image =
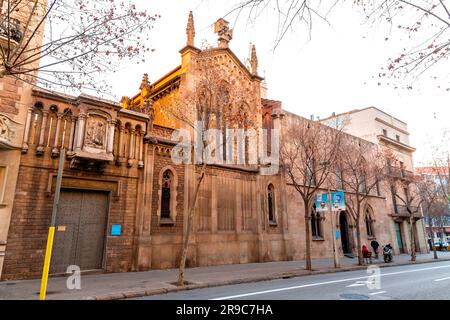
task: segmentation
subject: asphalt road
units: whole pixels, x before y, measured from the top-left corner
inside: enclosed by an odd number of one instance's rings
[[[450,262],[445,262],[432,263],[391,267],[379,269],[343,272],[253,283],[192,290],[140,298],[139,300],[259,300],[371,300],[387,299],[406,300],[417,299],[430,300],[450,300]]]

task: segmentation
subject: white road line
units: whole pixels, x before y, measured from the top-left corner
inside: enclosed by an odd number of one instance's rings
[[[369,295],[374,296],[372,295],[377,295],[382,294],[387,292],[385,291],[381,291],[379,292],[369,293]]]
[[[435,279],[434,281],[438,282],[439,281],[450,280],[450,277],[445,277],[447,278]]]
[[[358,281],[355,283],[347,286],[347,288],[355,287],[366,286],[367,286],[368,282],[369,281]]]
[[[324,282],[314,283],[283,288],[254,292],[229,296],[210,299],[211,300],[224,300],[244,297],[264,294],[285,291],[298,289],[317,286],[344,282],[360,280],[369,278],[371,275],[360,277],[328,281]],[[383,274],[380,274],[381,277],[386,276],[402,274],[409,273],[424,271],[439,269],[446,268],[450,268],[450,265],[446,265],[444,266],[432,267],[395,272]]]

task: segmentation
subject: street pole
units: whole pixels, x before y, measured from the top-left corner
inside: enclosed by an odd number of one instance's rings
[[[335,225],[333,219],[332,203],[331,194],[330,190],[328,190],[329,202],[329,208],[331,220],[332,239],[333,241],[333,250],[334,264],[335,268],[340,268],[340,265],[338,253],[336,241],[335,229]]]
[[[56,215],[58,210],[63,169],[65,157],[65,150],[63,146],[60,151],[60,155],[58,169],[56,184],[55,194],[52,212],[51,223],[49,230],[47,242],[46,251],[44,262],[43,271],[41,282],[40,293],[40,300],[46,300],[46,295],[48,279],[49,272],[51,260],[52,250],[54,239],[56,220]]]

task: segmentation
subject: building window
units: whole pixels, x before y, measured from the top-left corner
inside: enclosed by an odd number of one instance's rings
[[[387,130],[385,129],[382,130],[384,136],[387,137]]]
[[[315,166],[314,159],[309,159],[306,164],[306,183],[309,185],[315,186],[316,184],[315,170]]]
[[[268,207],[268,214],[269,222],[271,222],[275,223],[275,198],[274,187],[271,183],[268,187],[267,199]]]
[[[366,228],[368,237],[373,237],[375,236],[374,232],[374,228],[373,225],[374,221],[372,217],[372,215],[369,208],[366,209],[365,220]]]
[[[400,136],[398,135],[396,135],[396,139],[399,143],[400,141]]]
[[[397,215],[398,213],[398,209],[397,205],[396,192],[395,188],[392,184],[391,186],[391,191],[393,204],[394,208],[394,211]]]
[[[342,171],[338,165],[336,168],[336,185],[337,189],[342,190],[344,189],[342,175]]]
[[[380,183],[378,179],[377,178],[376,184],[376,188],[377,196],[381,196]]]
[[[170,170],[166,170],[163,175],[162,185],[161,196],[161,218],[170,218],[171,216],[171,192],[173,179],[173,175],[171,171]]]
[[[313,239],[323,239],[322,226],[321,227],[322,218],[320,215],[320,213],[316,212],[315,207],[314,205],[312,212],[311,213],[311,231]]]
[[[0,166],[0,205],[2,205],[4,201],[4,196],[6,188],[7,168],[3,166]]]

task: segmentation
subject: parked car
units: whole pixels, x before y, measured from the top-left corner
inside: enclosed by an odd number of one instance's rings
[[[436,250],[440,250],[441,246],[441,242],[442,244],[442,250],[447,251],[449,248],[449,243],[445,240],[437,239],[434,241],[434,245],[436,248]]]

